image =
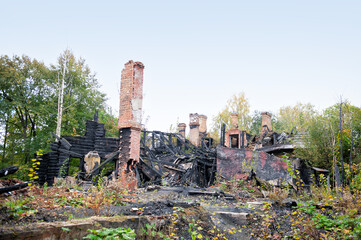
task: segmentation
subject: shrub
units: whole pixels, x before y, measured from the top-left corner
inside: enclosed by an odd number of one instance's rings
[[[92,233],[82,238],[84,239],[99,240],[104,239],[109,240],[113,239],[128,240],[135,240],[136,235],[133,229],[129,228],[124,228],[120,227],[118,228],[103,228],[99,230],[89,229],[87,230],[91,232]]]

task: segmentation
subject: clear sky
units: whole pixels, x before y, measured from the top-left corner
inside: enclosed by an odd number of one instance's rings
[[[280,107],[298,103],[310,103],[321,109],[336,103],[341,95],[357,106],[361,106],[361,1],[304,0],[210,1],[195,0],[191,1],[89,1],[2,1],[0,7],[0,55],[27,55],[48,64],[55,63],[58,56],[67,48],[71,49],[77,57],[83,57],[94,72],[108,97],[108,103],[117,113],[119,106],[119,94],[121,70],[126,62],[131,59],[145,64],[144,81],[144,117],[148,119],[146,127],[151,130],[165,130],[179,122],[189,123],[189,113],[207,114],[210,124],[213,116],[221,110],[230,96],[240,92],[244,92],[253,110],[277,112]]]

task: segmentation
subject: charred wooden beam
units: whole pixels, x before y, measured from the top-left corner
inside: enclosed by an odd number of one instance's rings
[[[117,151],[115,152],[107,159],[97,167],[90,172],[90,175],[93,175],[95,173],[105,165],[112,160],[117,156],[118,156],[119,152],[120,151]]]
[[[159,178],[163,175],[156,170],[150,166],[141,158],[140,159],[140,163],[141,163],[139,167],[139,169],[141,169],[145,175],[152,180],[159,177]]]
[[[0,190],[0,194],[13,191],[25,188],[29,186],[28,182],[26,182],[24,183],[16,184],[12,186],[6,187],[1,187]]]
[[[76,152],[71,151],[64,149],[60,148],[57,150],[61,153],[65,153],[63,154],[70,155],[72,157],[76,157],[80,158],[84,156],[85,155],[80,154]]]
[[[165,168],[175,171],[184,173],[187,171],[182,169],[181,169],[167,165],[164,165]]]
[[[72,146],[65,138],[61,138],[55,134],[53,133],[52,133],[54,137],[58,140],[65,149],[69,150]]]
[[[19,168],[16,166],[10,166],[12,167],[3,168],[5,169],[0,169],[0,177],[7,176],[7,175],[15,173]]]

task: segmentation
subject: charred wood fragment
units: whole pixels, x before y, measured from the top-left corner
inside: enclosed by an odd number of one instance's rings
[[[5,169],[0,169],[0,177],[7,176],[7,175],[15,173],[19,168],[15,166],[10,166],[12,167],[3,168]]]
[[[25,188],[29,186],[27,182],[24,183],[16,184],[12,186],[6,187],[1,187],[0,190],[0,194],[13,191]]]

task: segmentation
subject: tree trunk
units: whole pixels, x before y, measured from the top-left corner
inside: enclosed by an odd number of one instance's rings
[[[342,133],[342,100],[341,98],[340,109],[340,155],[341,161],[342,173],[341,182],[344,187],[345,182],[344,179],[344,168],[343,153],[342,136],[343,138]]]
[[[3,148],[3,152],[2,161],[4,162],[6,155],[6,148],[7,140],[8,126],[9,122],[8,124],[8,116],[6,116],[5,125],[5,132],[4,139]],[[10,163],[13,164],[13,163],[14,162]]]
[[[349,181],[351,182],[352,177],[351,166],[352,160],[352,156],[353,142],[354,142],[353,139],[353,132],[351,128],[351,146],[350,151],[349,166],[350,177]]]
[[[61,127],[63,108],[63,101],[64,89],[65,73],[66,65],[67,61],[66,60],[63,67],[62,78],[61,82],[59,85],[59,89],[58,106],[57,124],[56,133],[56,135],[60,137],[61,137]]]

